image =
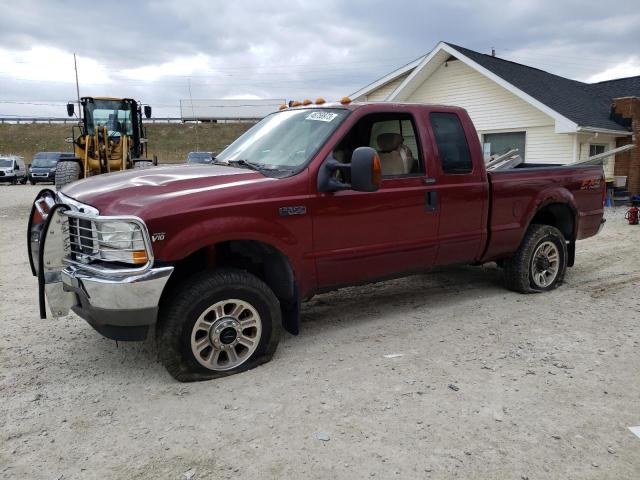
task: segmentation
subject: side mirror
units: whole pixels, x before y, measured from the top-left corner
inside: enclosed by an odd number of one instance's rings
[[[373,148],[367,147],[359,147],[353,152],[351,163],[347,164],[340,163],[331,156],[324,163],[318,173],[318,183],[317,187],[320,192],[333,192],[341,190],[351,189],[356,191],[371,192],[378,190],[382,177],[380,160],[378,154]],[[340,170],[350,171],[351,180],[351,184],[343,182],[335,178],[335,171]]]
[[[66,107],[68,116],[71,117],[74,115],[74,104],[70,102],[69,102]]]
[[[143,107],[144,111],[144,115],[146,119],[151,118],[152,113],[152,109],[151,106],[147,105],[146,105]]]
[[[377,191],[381,185],[382,176],[380,159],[375,149],[368,147],[359,147],[353,153],[351,161],[351,188],[356,191],[369,192]]]

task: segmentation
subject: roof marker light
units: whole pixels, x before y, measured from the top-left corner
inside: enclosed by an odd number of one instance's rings
[[[352,100],[349,97],[345,96],[340,101],[341,104],[345,105],[351,103]]]
[[[302,103],[298,101],[294,101],[291,105],[291,107],[297,107],[302,105]]]
[[[321,105],[325,103],[326,103],[325,99],[320,97],[316,99],[315,104],[317,105]]]
[[[313,104],[312,103],[312,101],[310,99],[306,99],[301,103],[306,106],[307,105]]]
[[[279,106],[279,110],[283,110],[288,108],[286,104],[282,104]]]

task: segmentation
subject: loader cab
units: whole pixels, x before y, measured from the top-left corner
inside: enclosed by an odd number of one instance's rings
[[[145,133],[142,124],[142,106],[133,99],[123,99],[91,97],[82,97],[81,104],[83,112],[82,125],[83,135],[101,135],[105,127],[109,139],[116,143],[120,142],[123,136],[127,136],[131,143],[132,157],[142,157],[144,153]]]

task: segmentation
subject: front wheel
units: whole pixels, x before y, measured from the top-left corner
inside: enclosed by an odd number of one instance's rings
[[[74,161],[62,161],[57,164],[55,175],[55,182],[56,190],[60,190],[64,186],[77,180],[81,179],[81,168],[80,164]]]
[[[504,261],[504,267],[505,281],[507,288],[522,293],[532,293],[552,290],[562,283],[566,272],[567,264],[567,252],[566,239],[558,229],[552,226],[535,224],[530,226],[518,250],[514,256]]]
[[[179,288],[168,294],[162,305],[156,334],[160,359],[172,376],[180,381],[194,381],[211,379],[246,371],[270,360],[276,350],[282,328],[279,302],[268,286],[255,276],[241,270],[220,270],[196,275]]]

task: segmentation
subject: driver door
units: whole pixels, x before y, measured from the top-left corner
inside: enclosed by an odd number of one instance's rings
[[[316,261],[319,288],[323,289],[375,280],[428,268],[433,265],[436,253],[438,221],[438,211],[426,203],[429,187],[425,169],[426,152],[421,146],[429,144],[419,136],[421,130],[412,115],[395,113],[373,114],[362,118],[336,147],[333,157],[340,158],[343,146],[347,151],[345,158],[350,158],[350,151],[359,146],[370,146],[379,150],[376,141],[380,134],[397,133],[402,130],[403,143],[412,150],[416,165],[412,172],[383,177],[380,189],[375,192],[360,192],[346,190],[330,193],[318,193],[312,204],[313,232],[313,248]]]

